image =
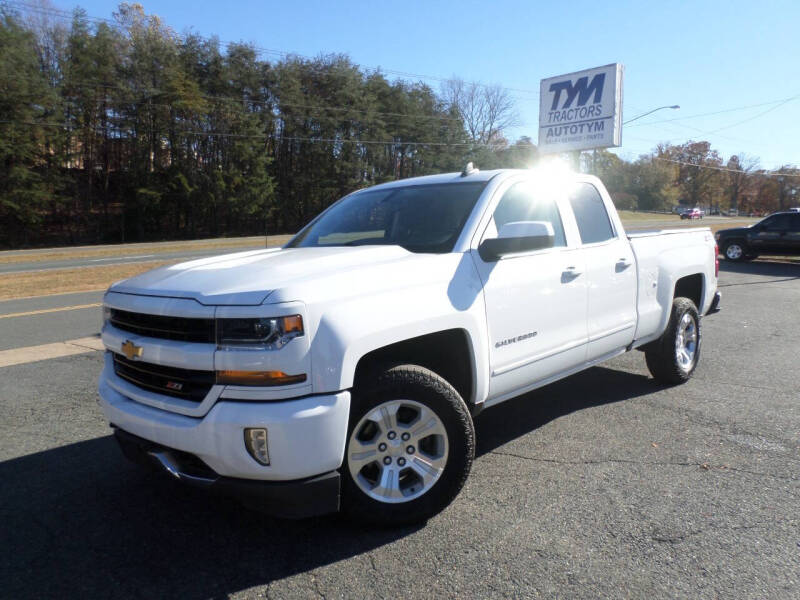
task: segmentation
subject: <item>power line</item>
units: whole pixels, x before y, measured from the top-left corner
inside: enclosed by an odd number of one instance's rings
[[[742,120],[738,122],[715,130],[710,133],[714,133],[752,121],[761,117],[769,113],[794,100],[800,98],[800,94],[785,100],[779,104],[759,113],[749,118]]]
[[[631,128],[664,123],[668,123],[705,117],[754,108],[776,104],[782,104],[799,96],[792,96],[792,97],[754,104],[736,107],[709,112],[691,115],[645,122],[634,125],[630,125]]]
[[[683,117],[676,118],[657,121],[648,121],[640,124],[632,125],[629,127],[646,126],[655,126],[658,124],[665,124],[672,127],[680,127],[694,131],[705,136],[715,136],[723,139],[755,146],[766,147],[766,143],[753,141],[731,136],[719,134],[718,132],[755,119],[776,109],[790,101],[799,98],[800,94],[791,97],[773,101],[738,107]],[[682,119],[691,119],[706,116],[710,116],[757,107],[772,105],[777,104],[777,105],[760,114],[746,119],[742,121],[713,130],[705,130],[682,123],[676,122]],[[667,140],[671,142],[676,140],[683,139],[683,137],[674,137]],[[660,126],[655,128],[663,130]]]
[[[719,132],[753,120],[776,109],[790,101],[800,97],[799,95],[785,99],[719,110],[710,112],[634,124],[628,127],[651,126],[661,123],[673,123],[677,126],[694,131],[703,135],[716,135],[725,139],[755,145],[760,144],[747,140],[717,134]],[[402,118],[410,120],[437,120],[457,122],[461,119],[439,115],[408,115],[404,113],[395,113],[363,110],[342,106],[317,106],[270,102],[222,96],[198,95],[205,99],[238,102],[245,101],[253,105],[262,105],[273,109],[277,107],[297,108],[315,111],[338,111],[370,115]],[[677,122],[764,106],[777,104],[759,114],[739,122],[710,131],[704,130]],[[236,45],[242,45],[258,53],[288,58],[297,57],[313,63],[314,58],[292,52],[261,47],[246,43],[225,41],[212,37],[196,35],[196,38],[225,45],[229,48]],[[16,0],[5,0],[3,4],[15,6],[42,15],[49,15],[62,19],[74,19],[74,13],[50,7],[39,6]],[[410,72],[355,64],[354,66],[368,72],[393,74],[399,77],[409,77],[444,82],[452,79]],[[119,27],[119,23],[112,19],[90,16],[83,13],[81,17],[89,21],[109,24],[114,27]],[[538,95],[538,91],[502,86],[496,86],[507,91]],[[161,94],[165,92],[156,88],[148,90],[152,93]],[[475,82],[480,87],[496,87],[488,85]],[[681,137],[672,137],[669,141],[684,139]],[[98,87],[111,87],[106,84]],[[157,105],[163,106],[175,108],[170,105]],[[125,90],[122,86],[114,86]],[[533,99],[522,99],[526,101]]]
[[[767,147],[764,142],[757,142],[727,135],[718,134],[682,123],[674,122],[676,119],[669,120],[645,122],[641,125],[651,125],[660,130],[667,131],[664,127],[659,127],[655,124],[664,124],[672,129],[671,133],[677,133],[673,128],[678,127],[690,130],[705,136],[713,135],[723,139],[755,146]],[[664,140],[653,140],[628,136],[625,138],[653,143],[660,143],[664,141],[670,143],[681,140],[686,140],[685,136],[681,132],[680,137],[671,137]],[[778,101],[763,103],[746,107],[739,107],[717,111],[713,113],[704,113],[707,114],[716,114],[749,108],[753,106],[762,106],[783,101],[778,99]],[[701,115],[694,115],[684,118],[695,118]],[[636,127],[640,124],[629,126]]]
[[[275,133],[251,134],[239,134],[227,132],[180,130],[176,130],[176,134],[243,139],[257,139],[262,140],[268,137],[273,137],[279,140],[300,141],[316,143],[350,143],[370,145],[405,146],[468,147],[480,146],[485,147],[492,144],[473,142],[418,142],[391,140],[366,140],[347,138],[315,138],[291,136],[285,136]],[[653,159],[699,168],[715,169],[714,170],[772,177],[780,176],[793,177],[800,177],[800,174],[761,171],[757,172],[751,172],[710,165],[705,165],[654,156]],[[36,126],[61,128],[72,131],[79,131],[80,128],[73,127],[66,123],[0,120],[0,123],[9,123]],[[93,126],[92,129],[99,130],[110,130],[118,133],[121,129],[111,127]]]
[[[722,139],[755,146],[767,147],[767,144],[763,142],[755,142],[751,140],[746,140],[741,138],[714,133],[683,124],[676,123],[667,125],[673,127],[679,126],[694,132],[704,137],[711,136]],[[668,138],[660,140],[654,140],[642,138],[638,138],[626,135],[624,138],[655,143],[666,142],[671,143],[682,140],[686,140],[688,134],[672,129],[668,130],[663,127],[655,127],[661,131],[669,132],[672,136]]]
[[[228,132],[206,131],[178,130],[174,132],[183,135],[188,135],[242,139],[257,139],[262,140],[271,136],[279,140],[300,141],[316,143],[351,143],[369,145],[409,146],[459,147],[490,146],[492,144],[476,142],[418,142],[395,140],[367,140],[347,138],[315,138],[291,136],[285,136],[278,133],[248,134],[239,134]],[[61,123],[25,121],[0,120],[0,123],[8,123],[18,125],[61,128],[70,131],[80,131],[82,128],[74,127],[67,123]],[[118,132],[124,131],[115,127],[92,126],[91,129]]]
[[[762,106],[772,104],[776,105],[758,114],[732,124],[727,125],[713,130],[704,130],[681,123],[673,123],[675,125],[695,131],[705,136],[715,136],[730,140],[758,146],[758,145],[765,146],[765,144],[728,136],[718,134],[718,132],[735,127],[754,120],[773,111],[794,100],[800,98],[800,94],[781,100],[775,102],[763,103],[756,105],[752,105],[748,108],[755,106]],[[730,112],[730,110],[707,113],[708,115],[719,114],[725,112]],[[673,141],[680,138],[672,138],[668,141]],[[645,123],[642,125],[651,125],[654,123]]]
[[[692,167],[710,169],[720,171],[746,174],[747,175],[759,175],[769,177],[800,177],[800,174],[762,171],[754,172],[728,168],[719,166],[698,164],[655,156],[654,155],[653,159]]]
[[[224,46],[245,45],[260,54],[279,56],[290,59],[296,57],[310,62],[316,59],[298,53],[261,47],[251,44],[219,40],[218,38],[197,35],[197,37],[206,41],[216,41]],[[453,80],[453,78],[442,77],[357,64],[353,64],[366,72],[391,74],[403,78],[412,78],[435,81],[442,83]],[[48,14],[57,18],[66,19],[72,19],[74,15],[66,11],[53,8],[38,6],[15,0],[5,0],[4,4],[13,5],[22,9],[36,12],[40,14]],[[534,95],[538,97],[540,92],[533,90],[501,86],[496,86],[507,91]],[[90,21],[104,23],[119,26],[117,22],[111,19],[89,16],[84,13],[83,17]],[[469,82],[475,85],[485,88],[494,88],[494,85],[477,82]]]
[[[356,113],[373,116],[397,117],[412,120],[436,120],[456,122],[463,122],[459,118],[442,115],[423,115],[359,109],[346,106],[323,105],[308,105],[282,102],[278,100],[272,102],[241,97],[208,95],[204,94],[197,94],[196,97],[215,101],[222,101],[240,104],[245,101],[248,105],[262,106],[272,109],[286,107],[304,109],[314,111],[334,111]],[[128,87],[116,84],[87,83],[70,81],[66,83],[64,87],[82,87],[96,89],[116,89],[133,94],[138,92],[151,94],[151,98],[170,93],[157,88],[142,88],[135,90]],[[147,102],[148,106],[171,108],[178,108],[174,104],[150,102],[148,98],[142,98],[133,103],[140,103]],[[103,99],[97,98],[98,103]]]

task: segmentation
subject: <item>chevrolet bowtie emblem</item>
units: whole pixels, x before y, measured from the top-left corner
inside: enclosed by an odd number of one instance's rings
[[[129,340],[127,340],[122,344],[121,349],[124,355],[131,361],[134,357],[142,357],[143,347],[137,346]]]

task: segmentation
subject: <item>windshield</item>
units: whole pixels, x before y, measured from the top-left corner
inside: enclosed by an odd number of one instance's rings
[[[412,252],[425,253],[443,253],[452,251],[464,225],[487,182],[470,182],[396,187],[380,190],[358,192],[343,199],[321,215],[301,232],[287,247],[315,247],[371,245],[398,245]]]

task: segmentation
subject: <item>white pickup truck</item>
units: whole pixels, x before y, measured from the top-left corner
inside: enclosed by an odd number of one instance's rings
[[[626,235],[606,189],[596,177],[517,170],[478,171],[470,166],[464,172],[402,180],[354,192],[325,210],[282,248],[236,253],[163,267],[112,285],[105,296],[102,338],[107,350],[99,383],[100,405],[127,457],[162,469],[183,482],[240,495],[247,505],[289,518],[343,510],[358,519],[387,523],[422,521],[446,507],[461,490],[473,462],[475,439],[472,417],[480,410],[585,369],[634,348],[642,349],[654,379],[673,385],[688,380],[697,366],[701,340],[701,316],[717,310],[717,248],[708,228]]]

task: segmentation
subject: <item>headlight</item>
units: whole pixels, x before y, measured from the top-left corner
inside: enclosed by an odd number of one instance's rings
[[[106,305],[102,305],[102,313],[101,332],[105,326],[109,322],[111,315],[111,308]]]
[[[266,318],[225,318],[217,320],[217,346],[245,346],[256,349],[265,350],[275,350],[281,348],[294,338],[304,335],[303,323],[301,315],[293,315],[284,317]]]

